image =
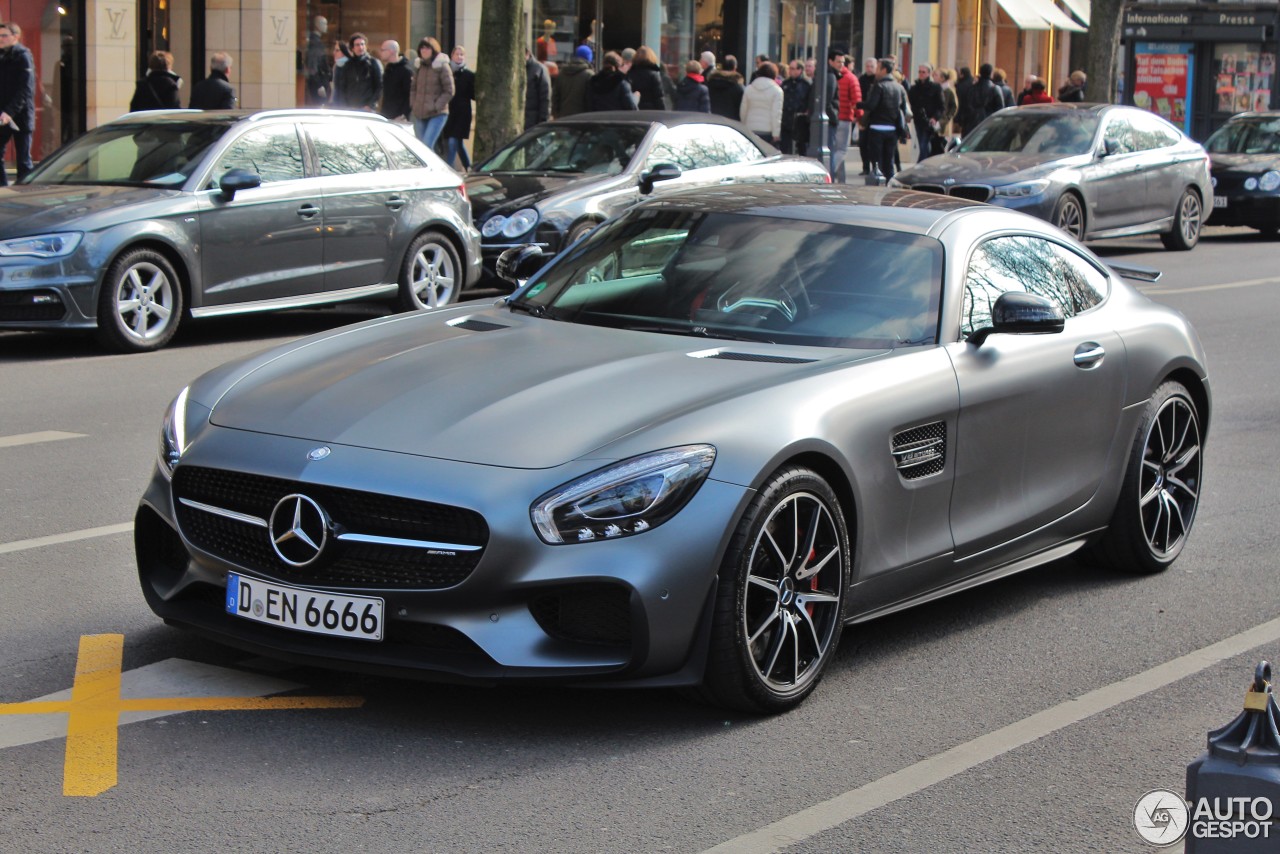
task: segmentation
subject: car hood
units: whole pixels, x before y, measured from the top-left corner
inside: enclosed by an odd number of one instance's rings
[[[950,177],[958,183],[981,182],[993,182],[1004,183],[1005,179],[1028,177],[1021,174],[1069,165],[1079,158],[1055,154],[1037,154],[990,152],[963,154],[954,152],[929,158],[899,174],[899,180],[908,185],[919,183],[941,183]]]
[[[597,177],[572,174],[538,172],[534,173],[480,173],[468,175],[466,179],[467,194],[472,206],[474,221],[480,224],[491,212],[508,214],[520,209],[533,206],[570,188],[575,192],[592,189],[603,183],[611,182],[616,176]]]
[[[223,427],[443,459],[514,468],[548,468],[578,459],[621,437],[732,398],[882,352],[788,347],[786,353],[815,359],[803,364],[692,357],[688,354],[720,350],[749,354],[778,354],[778,346],[609,329],[514,314],[503,308],[480,310],[464,305],[435,312],[400,316],[352,327],[288,346],[273,357],[251,361],[212,407],[211,423]],[[191,399],[199,400],[215,390],[196,384]],[[715,441],[713,434],[697,437],[697,441]]]
[[[1214,153],[1210,155],[1212,172],[1235,172],[1250,175],[1270,170],[1280,170],[1280,156],[1273,154],[1254,154]]]
[[[28,184],[0,188],[0,237],[5,237],[49,231],[82,229],[85,225],[74,220],[104,212],[116,211],[123,206],[170,197],[179,194],[176,190],[114,186],[61,185]]]

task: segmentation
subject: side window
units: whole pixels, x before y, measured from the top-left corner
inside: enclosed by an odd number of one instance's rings
[[[416,169],[423,168],[427,165],[408,146],[397,134],[384,128],[376,128],[375,133],[390,157],[391,169]]]
[[[319,162],[321,175],[348,175],[387,170],[391,168],[387,156],[367,125],[363,122],[335,122],[327,124],[313,124],[306,126]]]
[[[1155,115],[1139,113],[1133,116],[1134,137],[1138,150],[1152,150],[1166,147],[1176,144],[1180,139],[1179,134]]]
[[[1114,154],[1125,154],[1140,150],[1134,137],[1134,128],[1127,117],[1113,117],[1108,124],[1103,138],[1111,145]]]
[[[992,309],[998,297],[1007,292],[1027,292],[1041,296],[1057,304],[1068,319],[1097,305],[1107,296],[1108,278],[1085,259],[1064,246],[1042,238],[1029,236],[1011,236],[990,239],[979,246],[971,256],[965,280],[960,331],[966,336],[978,329],[990,326]]]
[[[662,163],[672,163],[684,171],[701,168],[712,165],[702,148],[699,132],[707,126],[697,125],[681,125],[673,127],[666,127],[660,130],[646,159],[645,168],[649,168]]]
[[[303,157],[302,150],[295,126],[288,124],[253,129],[236,138],[222,155],[215,168],[212,181],[215,185],[228,170],[235,168],[247,170],[259,174],[264,184],[281,181],[300,179],[304,177]]]
[[[739,132],[731,128],[713,125],[707,125],[702,136],[709,157],[718,165],[752,162],[763,158],[759,149]]]

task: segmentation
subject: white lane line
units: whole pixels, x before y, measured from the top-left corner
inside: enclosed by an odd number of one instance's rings
[[[1118,682],[1107,685],[935,755],[861,787],[842,794],[754,831],[710,848],[702,854],[772,854],[902,798],[918,792],[994,758],[1113,707],[1169,685],[1257,647],[1280,639],[1280,619],[1276,619]]]
[[[1205,292],[1269,285],[1280,284],[1280,278],[1270,277],[1257,279],[1243,280],[1232,282],[1177,288],[1165,288],[1158,285],[1148,288],[1141,289],[1144,294],[1151,295],[1160,295]]]
[[[59,431],[42,431],[8,436],[0,436],[0,448],[17,446],[85,437],[85,434],[74,433]]]
[[[132,522],[86,529],[54,535],[5,543],[0,543],[0,554],[4,554],[81,540],[124,533],[131,531],[133,527]]]

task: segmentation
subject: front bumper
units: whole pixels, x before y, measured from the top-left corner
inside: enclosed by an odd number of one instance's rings
[[[549,470],[503,469],[341,446],[320,463],[306,460],[317,443],[208,426],[183,456],[181,466],[236,470],[280,481],[298,492],[324,496],[334,490],[356,491],[464,509],[482,516],[489,534],[480,558],[462,580],[433,588],[348,583],[316,585],[282,564],[265,565],[235,548],[197,547],[179,521],[172,482],[156,469],[134,521],[139,576],[147,604],[166,621],[228,644],[270,656],[311,664],[449,681],[493,682],[516,679],[694,684],[701,678],[700,639],[705,636],[717,570],[734,521],[749,497],[745,488],[708,479],[681,513],[652,531],[621,539],[550,547],[538,538],[529,519],[529,505],[539,494],[606,462],[586,461]],[[228,571],[296,586],[384,598],[385,634],[381,642],[316,635],[238,618],[223,610]]]
[[[79,259],[79,252],[67,258],[44,259],[32,257],[14,257],[0,258],[0,329],[90,329],[96,327],[96,313],[98,277],[96,271],[85,266]]]
[[[1215,201],[1206,223],[1207,225],[1244,226],[1270,230],[1280,227],[1280,192],[1246,191],[1241,188],[1233,192],[1215,193]],[[1216,201],[1220,198],[1225,200],[1225,206],[1219,207]]]

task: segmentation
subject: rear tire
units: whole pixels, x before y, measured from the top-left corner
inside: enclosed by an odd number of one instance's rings
[[[99,293],[96,337],[104,347],[117,352],[147,352],[163,348],[175,335],[184,312],[184,296],[182,286],[174,267],[162,254],[147,248],[138,248],[124,252],[108,268]]]
[[[1083,241],[1086,233],[1086,217],[1082,201],[1072,192],[1066,192],[1059,199],[1055,207],[1053,218],[1053,223],[1060,229],[1079,241]]]
[[[1171,380],[1160,386],[1149,400],[1131,448],[1124,482],[1110,526],[1094,550],[1096,556],[1113,569],[1132,574],[1153,574],[1166,570],[1182,552],[1193,523],[1201,490],[1202,464],[1202,438],[1200,417],[1193,399],[1182,384]]]
[[[849,535],[837,496],[824,479],[811,470],[794,466],[781,469],[763,486],[740,520],[720,571],[707,669],[699,695],[708,702],[750,713],[779,713],[795,707],[807,697],[818,683],[842,636],[846,597],[852,575]]]
[[[1199,195],[1193,190],[1189,188],[1182,193],[1175,211],[1173,230],[1161,235],[1162,242],[1167,249],[1178,251],[1187,251],[1195,247],[1198,242],[1203,223],[1203,208]]]
[[[401,266],[397,304],[401,311],[412,311],[438,308],[455,302],[463,286],[462,267],[456,251],[447,237],[437,231],[426,231],[411,242]]]

